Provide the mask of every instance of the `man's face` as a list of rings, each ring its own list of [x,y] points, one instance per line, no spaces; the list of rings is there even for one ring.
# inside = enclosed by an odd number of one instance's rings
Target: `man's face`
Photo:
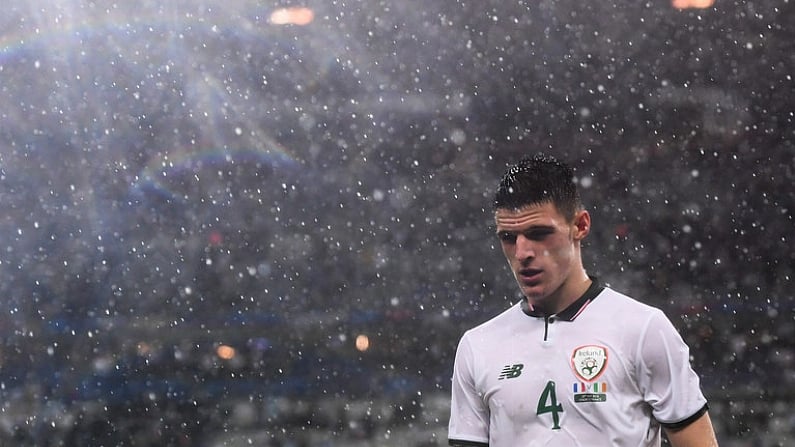
[[[552,312],[559,311],[557,304],[565,292],[566,281],[573,272],[582,266],[580,255],[580,241],[587,235],[590,218],[585,211],[578,212],[573,222],[569,222],[551,202],[525,206],[519,210],[499,209],[495,212],[496,231],[501,243],[501,247],[522,292],[528,299],[530,304],[544,308]]]

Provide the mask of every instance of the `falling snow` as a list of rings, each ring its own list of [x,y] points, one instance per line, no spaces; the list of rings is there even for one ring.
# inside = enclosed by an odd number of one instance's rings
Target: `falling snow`
[[[106,2],[34,0],[6,6],[0,19],[0,224],[0,328],[0,446],[134,445],[139,446],[438,446],[445,445],[452,358],[460,332],[508,307],[518,295],[493,235],[490,197],[506,164],[537,150],[571,160],[594,224],[583,254],[590,273],[668,312],[688,343],[723,447],[792,445],[794,437],[795,307],[792,239],[795,171],[794,2],[679,0],[671,2],[491,1],[330,1],[285,8],[281,3],[232,1]]]

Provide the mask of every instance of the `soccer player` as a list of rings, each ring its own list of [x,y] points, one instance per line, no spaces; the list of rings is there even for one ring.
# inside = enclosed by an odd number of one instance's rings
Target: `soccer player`
[[[663,312],[609,288],[585,272],[581,256],[581,243],[591,230],[591,217],[581,204],[571,168],[550,157],[539,155],[513,165],[504,175],[497,190],[494,203],[497,237],[524,298],[496,317],[466,332],[458,343],[453,373],[449,444],[455,446],[526,447],[531,446],[644,447],[661,446],[661,426],[673,447],[714,447],[718,446],[699,379],[690,364],[688,347]]]

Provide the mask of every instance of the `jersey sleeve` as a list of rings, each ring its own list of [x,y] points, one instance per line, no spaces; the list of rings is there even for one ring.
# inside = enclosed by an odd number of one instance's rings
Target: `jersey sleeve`
[[[451,409],[448,433],[450,445],[487,445],[489,440],[489,410],[476,386],[473,364],[474,356],[466,333],[460,341],[456,353],[452,378]]]
[[[638,347],[638,383],[645,400],[652,408],[652,412],[656,420],[664,426],[682,426],[698,417],[706,410],[706,400],[701,390],[699,378],[690,364],[689,348],[668,318],[659,310],[652,314],[640,339]]]

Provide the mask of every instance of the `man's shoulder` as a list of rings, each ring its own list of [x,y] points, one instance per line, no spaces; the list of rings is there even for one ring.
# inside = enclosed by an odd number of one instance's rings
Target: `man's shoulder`
[[[606,286],[594,302],[597,306],[601,306],[609,309],[611,314],[618,318],[622,314],[634,320],[642,320],[644,316],[664,316],[663,311],[659,308],[651,304],[645,302]]]
[[[500,313],[468,330],[467,333],[481,335],[493,332],[501,332],[514,326],[517,321],[521,320],[524,315],[518,302],[512,305]]]

